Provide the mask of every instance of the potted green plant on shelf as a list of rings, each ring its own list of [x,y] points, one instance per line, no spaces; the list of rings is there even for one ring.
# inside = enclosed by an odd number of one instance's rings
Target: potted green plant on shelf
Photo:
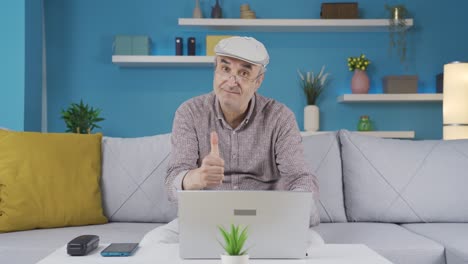
[[[406,44],[407,24],[406,20],[408,16],[408,10],[404,5],[400,4],[398,5],[394,5],[390,6],[385,4],[385,8],[389,13],[389,28],[390,46],[389,44],[390,52],[392,49],[396,49],[399,56],[401,62],[404,62],[406,59],[407,48]]]
[[[247,264],[249,259],[249,255],[247,254],[247,250],[243,250],[244,245],[248,237],[247,232],[247,226],[241,230],[239,225],[235,226],[236,225],[231,224],[230,232],[221,226],[217,226],[224,240],[224,244],[218,241],[224,249],[226,254],[221,254],[221,260],[222,264]]]
[[[79,104],[75,103],[71,103],[69,107],[65,111],[62,108],[61,117],[65,122],[67,128],[66,132],[69,132],[81,134],[90,134],[94,128],[101,128],[97,123],[106,119],[100,117],[101,109],[95,109],[87,104],[84,104],[81,99]]]
[[[325,73],[325,66],[322,66],[321,70],[318,75],[314,75],[314,72],[309,72],[303,73],[298,70],[300,86],[306,96],[307,105],[304,109],[304,129],[307,131],[319,131],[319,109],[316,104],[317,100],[324,90],[328,85],[329,81],[328,77],[330,73]]]
[[[371,62],[366,56],[365,54],[362,54],[358,57],[348,57],[347,62],[348,67],[350,71],[355,71],[351,81],[351,90],[353,94],[363,94],[368,93],[370,87],[370,83],[369,78],[366,72],[367,68],[370,66]]]

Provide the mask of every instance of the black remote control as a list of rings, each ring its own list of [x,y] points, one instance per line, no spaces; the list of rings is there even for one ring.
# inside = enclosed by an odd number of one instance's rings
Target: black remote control
[[[67,245],[67,253],[72,256],[82,256],[86,255],[90,252],[97,248],[99,244],[99,237],[96,235],[82,235],[77,237],[70,241]]]

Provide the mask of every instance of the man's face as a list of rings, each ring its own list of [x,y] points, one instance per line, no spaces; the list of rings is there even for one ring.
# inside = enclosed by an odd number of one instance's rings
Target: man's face
[[[214,86],[214,91],[220,102],[222,109],[226,111],[242,114],[247,108],[249,102],[262,83],[264,76],[262,66],[253,64],[240,60],[228,57],[218,56],[216,59],[216,66],[213,84]]]

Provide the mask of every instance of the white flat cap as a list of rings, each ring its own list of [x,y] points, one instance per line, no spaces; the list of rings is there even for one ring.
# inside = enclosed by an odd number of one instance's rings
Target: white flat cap
[[[267,51],[265,47],[262,43],[251,37],[245,37],[235,36],[228,38],[222,39],[215,47],[215,53],[218,55],[230,57],[235,58],[254,64],[261,65],[266,67],[269,62],[269,56]]]

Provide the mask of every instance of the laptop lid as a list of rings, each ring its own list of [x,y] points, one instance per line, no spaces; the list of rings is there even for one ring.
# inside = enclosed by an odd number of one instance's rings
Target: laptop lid
[[[248,228],[248,238],[243,249],[248,249],[249,258],[304,258],[306,253],[312,193],[308,192],[273,191],[178,191],[180,258],[219,258],[225,251],[219,243],[225,243],[218,229],[218,225],[229,229],[232,224]]]

